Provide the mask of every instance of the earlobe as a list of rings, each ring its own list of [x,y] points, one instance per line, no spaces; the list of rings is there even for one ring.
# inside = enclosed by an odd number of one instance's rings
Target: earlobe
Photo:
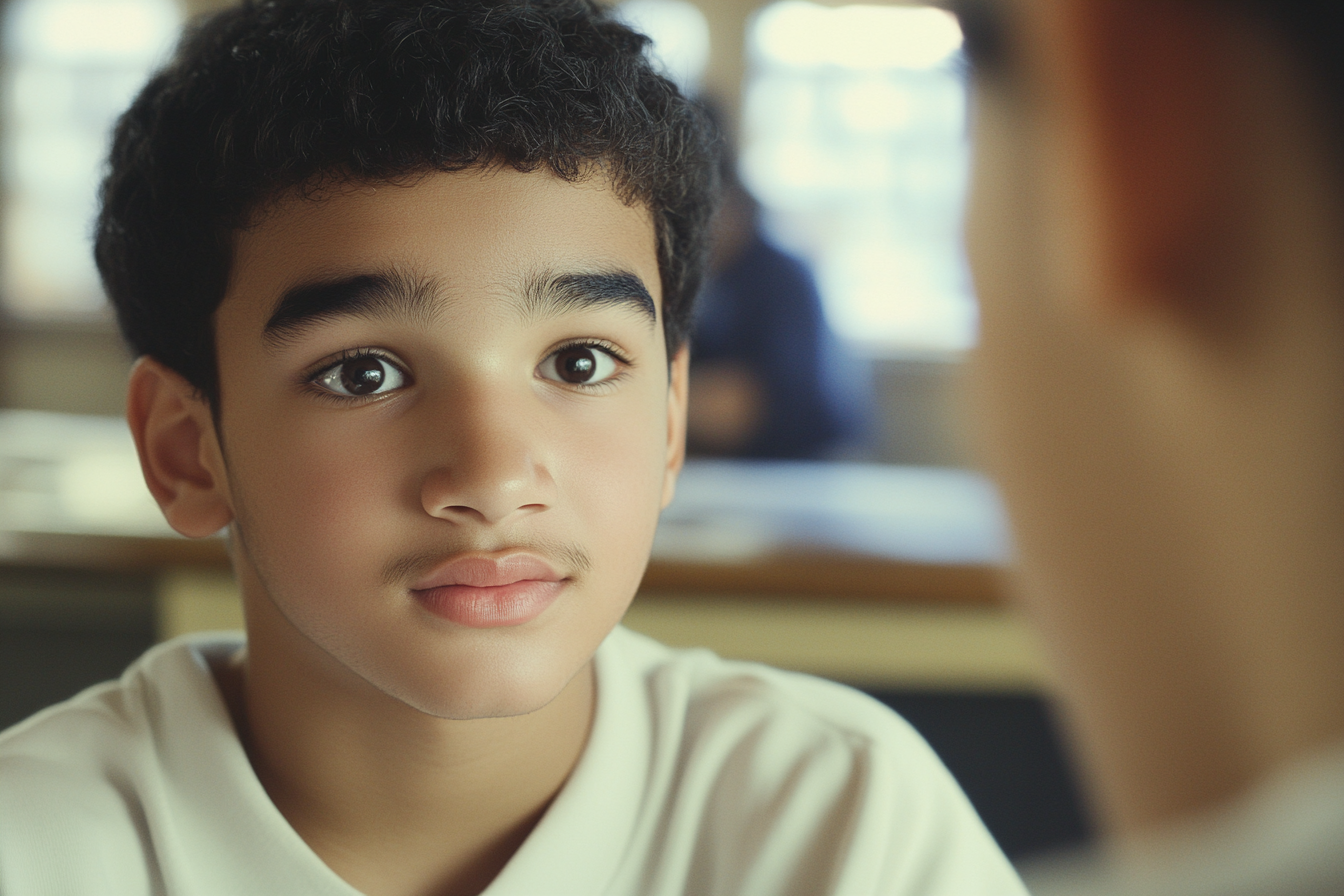
[[[1199,299],[1213,270],[1209,258],[1226,257],[1233,235],[1224,230],[1236,217],[1226,212],[1232,197],[1224,108],[1227,74],[1220,18],[1204,4],[1163,2],[1159,0],[1060,0],[1038,6],[1041,44],[1053,46],[1042,75],[1056,105],[1068,152],[1076,155],[1076,183],[1092,218],[1098,272],[1109,281],[1106,296],[1126,301]]]
[[[233,521],[222,457],[208,404],[183,377],[150,357],[142,357],[133,368],[128,388],[127,416],[147,485],[173,529],[188,537],[207,537]]]
[[[689,347],[684,343],[671,360],[669,370],[667,457],[661,506],[665,508],[670,504],[675,494],[676,482],[685,460],[685,448],[689,370]]]

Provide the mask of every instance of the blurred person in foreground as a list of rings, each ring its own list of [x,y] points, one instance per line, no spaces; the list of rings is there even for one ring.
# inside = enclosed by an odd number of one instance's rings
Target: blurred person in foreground
[[[972,378],[985,455],[1010,507],[1019,555],[1014,594],[1045,637],[1107,845],[1098,855],[1064,862],[1034,879],[1037,893],[1344,894],[1344,252],[1344,136],[1344,3],[1301,0],[998,0],[960,9],[978,85],[974,126],[978,156],[967,232],[982,306],[982,335]]]

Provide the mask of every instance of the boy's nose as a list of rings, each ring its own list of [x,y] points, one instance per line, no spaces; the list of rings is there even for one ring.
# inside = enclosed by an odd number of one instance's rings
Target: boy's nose
[[[502,407],[480,407],[473,413],[459,406],[437,429],[436,442],[440,450],[436,464],[425,474],[421,486],[421,500],[424,510],[432,516],[452,521],[496,524],[514,516],[546,510],[553,503],[556,486],[537,440],[538,432]]]

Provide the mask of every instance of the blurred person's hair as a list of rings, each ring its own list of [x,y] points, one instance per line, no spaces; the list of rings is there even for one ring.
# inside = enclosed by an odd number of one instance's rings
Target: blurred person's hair
[[[1340,147],[1344,151],[1344,0],[1172,0],[1223,9],[1230,12],[1243,11],[1259,17],[1283,36],[1316,86],[1321,107],[1330,113],[1326,123]],[[1006,13],[1004,0],[948,0],[948,4],[957,14],[964,30],[966,53],[977,69],[991,75],[1011,66],[1011,41],[1005,33],[1004,17]]]
[[[288,190],[310,197],[344,182],[411,182],[429,172],[508,166],[523,172],[545,169],[564,179],[606,178],[626,202],[646,206],[654,221],[663,298],[665,340],[670,354],[685,341],[692,301],[702,279],[715,193],[714,130],[697,108],[651,68],[644,51],[649,40],[615,21],[591,0],[251,0],[201,20],[187,32],[169,64],[149,81],[116,127],[96,231],[95,258],[123,332],[136,354],[150,355],[182,375],[217,407],[218,387],[212,318],[229,284],[234,235]]]
[[[1242,6],[1267,19],[1285,35],[1322,91],[1322,98],[1333,113],[1329,122],[1337,138],[1344,139],[1344,3],[1339,0],[1224,0],[1234,6]]]

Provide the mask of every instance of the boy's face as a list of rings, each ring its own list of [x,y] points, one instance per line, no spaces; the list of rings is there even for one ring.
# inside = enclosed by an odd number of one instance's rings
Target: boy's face
[[[226,499],[235,519],[238,570],[251,625],[278,629],[253,634],[253,644],[311,641],[327,669],[354,676],[422,711],[452,719],[512,715],[543,707],[580,671],[625,610],[644,571],[659,511],[669,500],[683,455],[685,357],[667,358],[654,227],[646,209],[625,205],[600,177],[575,185],[548,174],[504,170],[429,174],[406,185],[349,185],[314,200],[285,198],[237,239],[232,278],[215,320],[221,390],[219,412]]]

